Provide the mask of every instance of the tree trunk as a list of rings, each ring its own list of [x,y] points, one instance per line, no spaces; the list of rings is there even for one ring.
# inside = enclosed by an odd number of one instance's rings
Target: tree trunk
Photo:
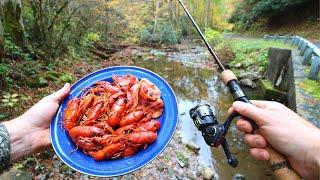
[[[153,34],[155,34],[157,23],[157,21],[159,9],[160,0],[157,0],[156,9],[154,21]]]
[[[3,16],[3,24],[4,32],[10,35],[10,36],[15,44],[22,48],[24,47],[24,28],[22,18],[22,7],[21,0],[0,0],[2,1],[0,5],[1,5]]]
[[[4,32],[2,24],[2,20],[0,18],[0,60],[4,57],[5,53],[4,55]]]

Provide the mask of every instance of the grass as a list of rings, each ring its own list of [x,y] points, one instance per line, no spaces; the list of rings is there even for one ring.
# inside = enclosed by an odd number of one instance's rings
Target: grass
[[[217,48],[224,49],[222,48],[230,47],[234,53],[235,57],[229,64],[231,68],[236,74],[240,73],[238,68],[236,68],[236,65],[240,63],[241,65],[241,69],[246,69],[252,71],[257,71],[260,73],[264,72],[268,62],[268,50],[270,47],[279,48],[291,49],[292,47],[284,43],[280,42],[272,41],[268,41],[260,39],[242,39],[238,39],[225,40],[222,44],[219,44]]]
[[[320,83],[319,81],[311,80],[304,80],[299,83],[299,86],[308,93],[318,99],[320,99]]]

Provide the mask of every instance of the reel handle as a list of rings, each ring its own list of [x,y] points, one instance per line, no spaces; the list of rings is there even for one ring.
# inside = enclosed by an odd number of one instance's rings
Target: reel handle
[[[267,150],[269,153],[271,157],[269,161],[270,165],[273,170],[276,177],[276,179],[283,180],[288,180],[286,179],[295,180],[301,180],[300,176],[295,173],[292,169],[288,167],[287,162],[287,161],[283,155],[277,151],[269,144],[267,148]],[[225,84],[229,87],[230,91],[232,93],[234,101],[241,101],[243,102],[252,104],[241,89],[237,82],[237,78],[231,70],[225,70],[221,73],[221,77],[224,83]],[[247,120],[250,122],[253,128],[253,131],[257,129],[258,129],[258,125],[252,120]]]

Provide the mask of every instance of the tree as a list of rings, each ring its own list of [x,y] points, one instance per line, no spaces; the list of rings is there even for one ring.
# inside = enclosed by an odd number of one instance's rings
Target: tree
[[[1,0],[0,5],[0,6],[2,10],[3,24],[4,32],[8,34],[12,39],[16,45],[20,46],[22,49],[24,46],[24,27],[22,17],[22,13],[21,15],[22,9],[21,0]]]
[[[2,20],[0,18],[0,60],[4,55],[4,33],[2,24]]]

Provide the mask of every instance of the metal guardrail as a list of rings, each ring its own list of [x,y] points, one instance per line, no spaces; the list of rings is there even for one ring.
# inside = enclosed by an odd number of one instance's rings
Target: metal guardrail
[[[319,76],[320,66],[320,49],[312,43],[309,41],[299,36],[285,35],[264,35],[264,39],[267,40],[271,40],[278,41],[290,44],[297,47],[300,52],[300,54],[302,57],[302,65],[310,65],[310,70],[308,76],[308,78],[314,80],[318,80]]]

